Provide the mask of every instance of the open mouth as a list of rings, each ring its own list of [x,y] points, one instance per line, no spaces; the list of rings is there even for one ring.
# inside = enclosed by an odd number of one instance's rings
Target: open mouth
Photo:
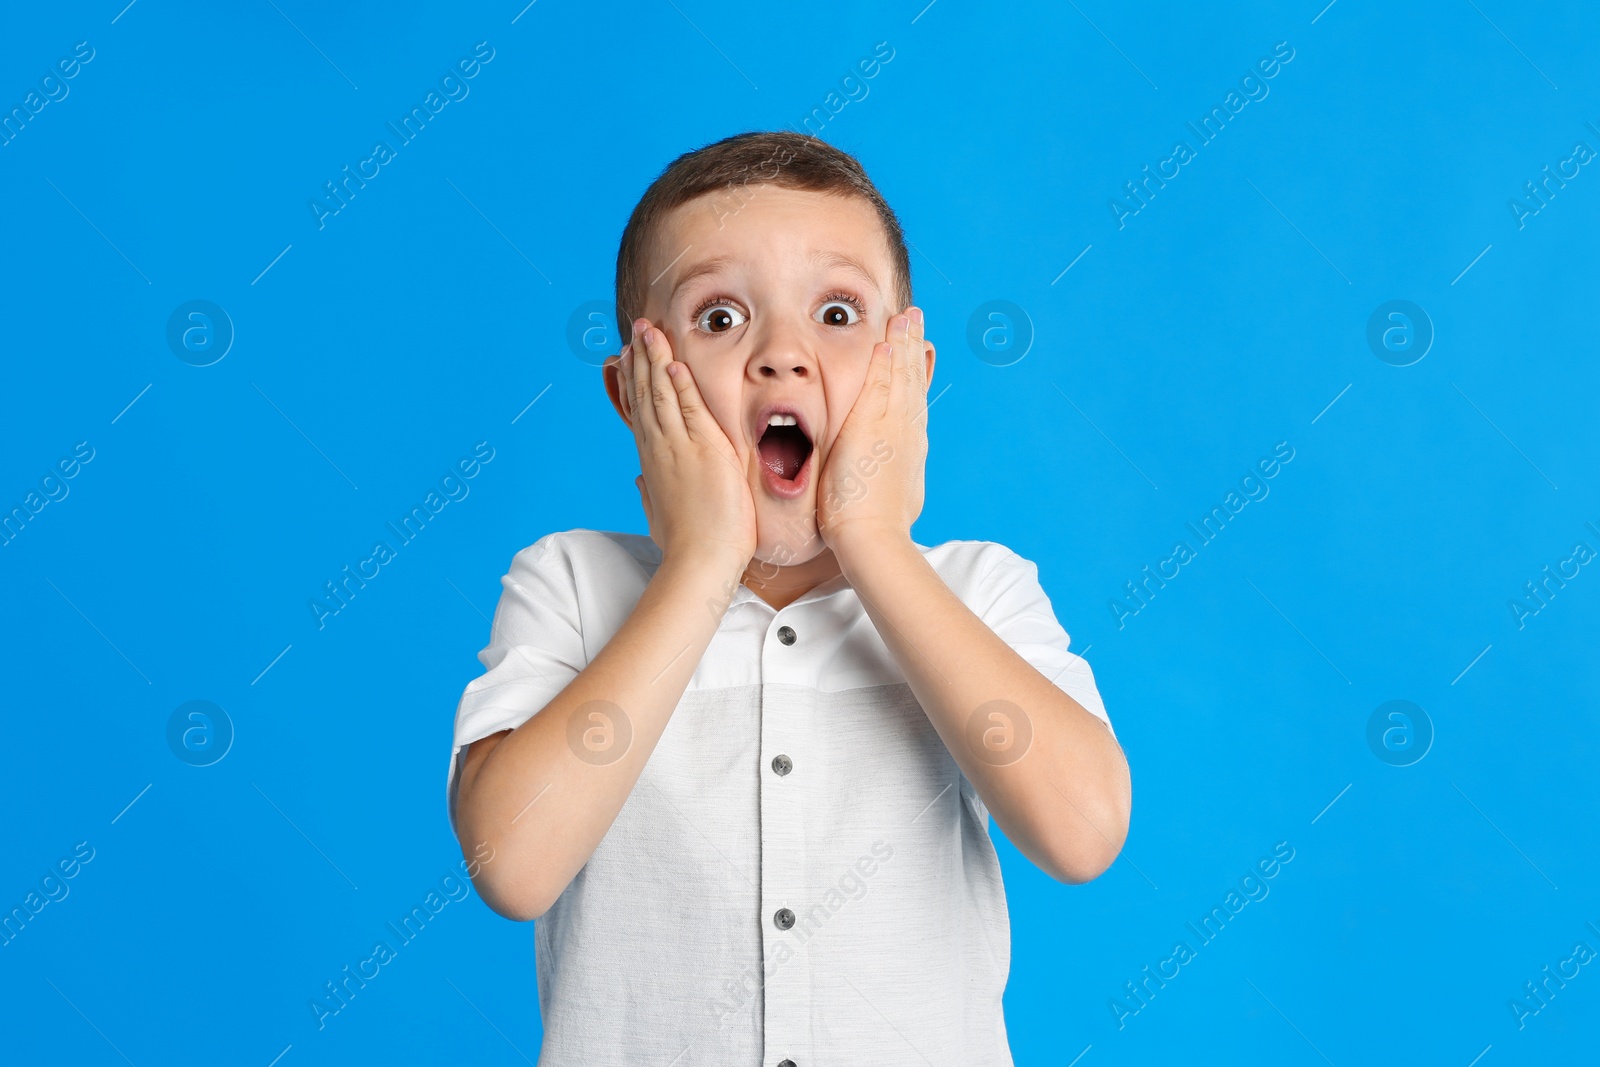
[[[762,465],[777,480],[784,483],[795,483],[813,450],[813,444],[793,414],[773,414],[757,446]]]

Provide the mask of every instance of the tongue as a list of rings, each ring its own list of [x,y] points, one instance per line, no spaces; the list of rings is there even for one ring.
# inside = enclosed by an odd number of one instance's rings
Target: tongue
[[[765,434],[760,441],[758,447],[763,464],[784,480],[792,480],[799,471],[806,457],[806,444],[803,434],[789,427],[777,427]]]

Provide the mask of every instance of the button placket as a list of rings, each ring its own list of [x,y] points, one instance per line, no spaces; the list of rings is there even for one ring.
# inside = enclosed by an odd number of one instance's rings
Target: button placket
[[[763,1041],[780,1059],[773,1064],[808,1062],[812,1021],[810,958],[793,939],[803,916],[794,909],[809,907],[805,814],[807,809],[804,776],[790,776],[796,765],[792,754],[803,749],[809,718],[808,703],[794,689],[814,684],[805,647],[798,640],[808,618],[802,610],[771,619],[762,650],[761,752],[766,754],[770,772],[759,772],[760,876],[762,942],[766,977],[763,986],[764,1014]]]

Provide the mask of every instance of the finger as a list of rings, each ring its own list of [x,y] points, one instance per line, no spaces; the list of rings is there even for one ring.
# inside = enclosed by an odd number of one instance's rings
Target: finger
[[[867,380],[863,388],[868,410],[876,419],[886,416],[889,409],[892,392],[892,378],[896,347],[888,342],[882,342],[874,347]]]
[[[660,437],[661,427],[656,414],[654,399],[651,393],[651,381],[644,334],[649,327],[647,320],[640,320],[635,326],[631,345],[633,352],[631,371],[633,379],[633,390],[635,418],[641,429],[641,433],[653,437]]]
[[[913,379],[925,392],[926,388],[925,382],[927,345],[925,337],[925,317],[921,308],[913,306],[910,310],[910,332],[909,361]]]
[[[636,349],[638,332],[635,328],[630,339],[623,347],[619,355],[619,364],[622,369],[624,384],[628,398],[631,418],[636,427],[638,423],[638,406],[636,360]]]
[[[638,405],[634,390],[633,359],[632,342],[622,347],[617,357],[619,388],[627,412],[628,422],[637,442],[642,449],[642,428],[637,417]]]
[[[908,383],[915,383],[916,379],[915,365],[921,349],[920,330],[913,324],[918,310],[914,307],[909,307],[902,314],[904,324],[894,341],[896,359],[894,368],[897,377],[901,378]]]
[[[683,418],[686,435],[699,440],[708,440],[715,444],[717,452],[742,479],[746,475],[740,464],[738,447],[709,411],[687,364],[680,361],[668,361],[666,371],[676,391],[676,399]]]
[[[650,390],[657,423],[665,434],[682,436],[685,432],[684,419],[678,405],[678,392],[667,373],[666,366],[673,361],[670,345],[661,330],[649,326],[644,332],[644,342],[647,354],[650,379]]]
[[[642,456],[648,447],[645,441],[645,426],[641,412],[642,407],[638,386],[636,341],[637,333],[623,349],[619,361],[624,370],[623,380],[628,402],[631,427],[635,437],[636,445]]]
[[[914,352],[915,347],[911,340],[911,323],[910,308],[892,319],[890,326],[888,342],[892,349],[889,373],[891,382],[898,379],[907,377],[906,369]]]
[[[708,436],[705,422],[709,414],[692,373],[686,364],[670,360],[666,368],[675,390],[679,409],[687,433],[692,437],[701,438]]]

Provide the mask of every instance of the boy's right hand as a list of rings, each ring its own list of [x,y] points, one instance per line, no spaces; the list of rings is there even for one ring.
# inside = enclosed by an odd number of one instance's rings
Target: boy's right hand
[[[619,355],[619,373],[640,458],[642,475],[636,479],[652,539],[660,547],[663,559],[699,561],[718,568],[737,583],[755,553],[758,539],[754,503],[747,475],[733,446],[705,403],[686,364],[674,361],[666,336],[644,319],[635,321],[630,345]]]

